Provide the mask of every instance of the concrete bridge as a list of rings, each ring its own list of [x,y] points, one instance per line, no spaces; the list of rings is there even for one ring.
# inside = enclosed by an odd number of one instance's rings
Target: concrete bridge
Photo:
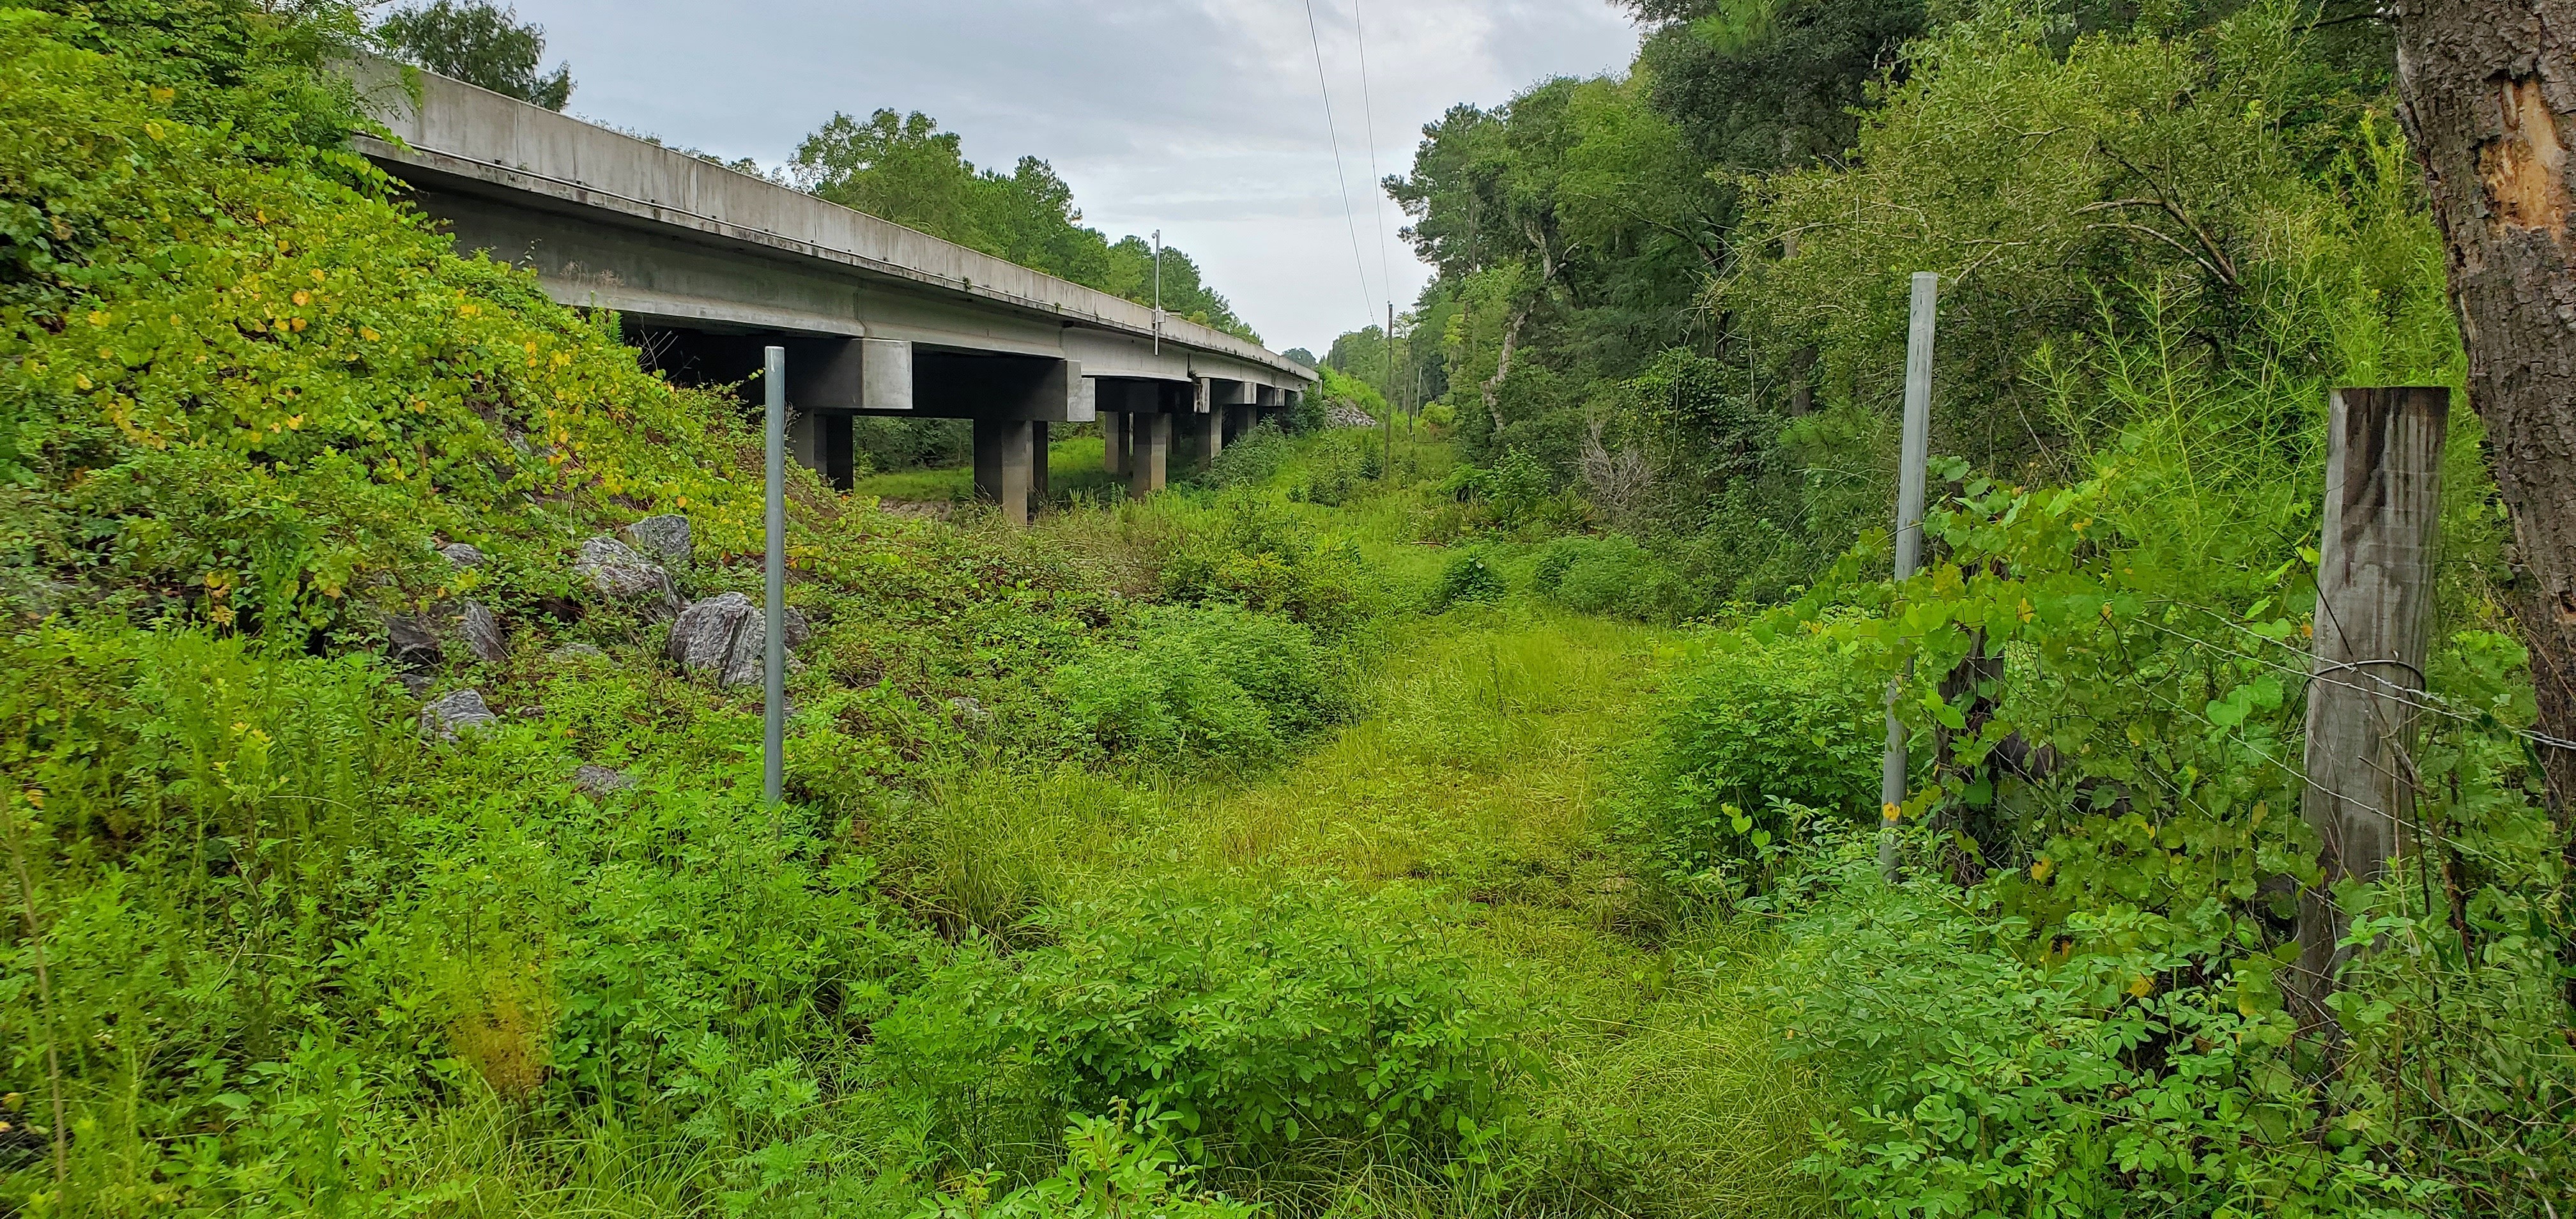
[[[359,136],[357,150],[412,187],[418,206],[453,229],[461,252],[479,250],[534,270],[551,298],[570,306],[618,310],[630,340],[680,382],[741,382],[759,369],[762,346],[785,346],[795,457],[845,489],[853,478],[852,418],[860,414],[973,419],[975,490],[1017,523],[1045,493],[1048,425],[1100,422],[1110,469],[1138,496],[1160,489],[1172,464],[1203,465],[1263,415],[1290,407],[1315,382],[1315,372],[1247,341],[894,224],[665,147],[437,75],[370,60],[352,71],[395,142]]]

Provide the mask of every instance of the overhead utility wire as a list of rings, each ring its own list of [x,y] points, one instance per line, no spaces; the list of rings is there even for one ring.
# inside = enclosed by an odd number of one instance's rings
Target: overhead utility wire
[[[1360,11],[1360,0],[1351,0],[1361,82],[1363,87],[1364,129],[1368,139],[1373,206],[1381,264],[1381,283],[1387,292],[1390,304],[1393,288],[1386,224],[1384,214],[1385,193],[1376,155],[1378,148],[1374,133],[1373,100],[1366,57],[1364,28]],[[1387,339],[1391,345],[1393,339],[1391,323]],[[1390,364],[1389,377],[1392,382],[1393,370]]]
[[[1338,145],[1338,133],[1330,101],[1329,87],[1311,0],[1305,0],[1305,9],[1309,20],[1310,42],[1313,47],[1318,70],[1319,86],[1322,92],[1331,144],[1354,257],[1354,263],[1363,297],[1363,318],[1373,318],[1374,312],[1366,282],[1365,261],[1357,235],[1355,213],[1348,196],[1346,175]]]

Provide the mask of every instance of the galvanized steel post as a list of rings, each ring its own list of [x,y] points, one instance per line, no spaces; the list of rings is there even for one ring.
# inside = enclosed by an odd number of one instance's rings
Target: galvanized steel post
[[[785,518],[784,466],[787,407],[785,387],[785,348],[771,345],[765,349],[766,420],[765,424],[766,532],[764,630],[764,799],[773,807],[782,799],[783,777],[784,687],[786,642],[784,636]]]

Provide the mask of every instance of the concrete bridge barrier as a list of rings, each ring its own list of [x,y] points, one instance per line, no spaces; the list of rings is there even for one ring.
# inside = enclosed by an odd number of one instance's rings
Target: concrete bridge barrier
[[[894,224],[670,148],[426,72],[368,58],[348,69],[391,138],[357,137],[356,149],[410,186],[418,206],[453,230],[459,249],[530,267],[553,300],[576,307],[614,310],[647,359],[683,383],[751,385],[764,345],[786,346],[793,456],[845,489],[856,471],[850,421],[861,414],[974,420],[976,492],[1017,522],[1046,491],[1045,438],[1049,425],[1102,421],[1113,474],[1125,475],[1130,495],[1161,489],[1176,444],[1184,469],[1203,468],[1264,411],[1283,408],[1312,386],[1317,374],[1259,345]]]

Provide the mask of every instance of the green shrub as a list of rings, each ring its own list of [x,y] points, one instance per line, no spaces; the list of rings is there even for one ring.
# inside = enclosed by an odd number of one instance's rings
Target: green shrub
[[[2375,1132],[2357,1111],[2322,1129],[2321,1094],[2290,1053],[2296,1022],[2276,1008],[2266,1013],[2239,1006],[2242,977],[2205,979],[2188,955],[2137,946],[2170,938],[2141,928],[2158,917],[2133,910],[2080,921],[2060,948],[2030,960],[2015,951],[2022,924],[1962,905],[1957,889],[1931,878],[1899,891],[1879,886],[1868,834],[1845,834],[1824,853],[1835,896],[1790,920],[1768,992],[1786,1044],[1855,1104],[1828,1127],[1809,1165],[1852,1216],[2047,1215],[2101,1217],[2338,1216],[2361,1219],[2468,1212],[2445,1186],[2411,1177],[2370,1144]]]
[[[1481,547],[1471,547],[1456,554],[1447,563],[1431,595],[1431,608],[1436,612],[1462,602],[1498,602],[1508,592],[1503,578],[1493,565],[1490,553]]]
[[[1876,809],[1884,735],[1880,695],[1855,676],[1845,658],[1808,636],[1763,643],[1737,632],[1710,638],[1705,655],[1675,679],[1667,706],[1647,743],[1627,799],[1626,826],[1660,882],[1680,894],[1719,898],[1739,885],[1739,866],[1794,838],[1809,813],[1864,819]]]
[[[1295,888],[1244,902],[1163,889],[1039,914],[1055,943],[1007,957],[970,943],[875,1025],[875,1056],[901,1093],[931,1117],[934,1138],[966,1141],[1011,1107],[1098,1113],[1121,1101],[1172,1117],[1194,1157],[1210,1163],[1257,1163],[1309,1140],[1327,1140],[1408,1159],[1443,1159],[1479,1147],[1499,1123],[1501,1082],[1517,1063],[1510,1020],[1470,985],[1470,965],[1423,928],[1435,923],[1397,898]],[[971,1157],[986,1149],[968,1144],[953,1149]]]
[[[1344,631],[1366,617],[1369,610],[1360,580],[1361,560],[1357,549],[1346,541],[1326,541],[1286,511],[1249,493],[1230,493],[1219,503],[1219,528],[1191,532],[1166,556],[1159,581],[1163,597],[1175,602],[1234,606],[1284,616],[1328,634]]]
[[[1383,461],[1372,432],[1336,431],[1312,440],[1297,465],[1297,480],[1288,493],[1290,500],[1334,508],[1347,503],[1358,490],[1378,480],[1383,472]]]
[[[1580,535],[1558,539],[1544,548],[1533,572],[1533,588],[1574,610],[1590,613],[1609,613],[1649,620],[1666,616],[1677,595],[1673,574],[1634,539],[1616,534],[1603,536]]]
[[[1000,1175],[989,1169],[968,1170],[955,1192],[944,1192],[924,1202],[911,1219],[1119,1219],[1124,1216],[1154,1216],[1160,1219],[1254,1219],[1263,1209],[1191,1189],[1192,1168],[1181,1163],[1164,1128],[1169,1120],[1127,1121],[1123,1114],[1106,1119],[1075,1115],[1063,1135],[1068,1155],[1057,1174],[1011,1192],[997,1202],[990,1197]]]
[[[1221,450],[1204,477],[1206,483],[1219,488],[1246,487],[1268,483],[1295,455],[1295,442],[1273,421],[1265,420]]]
[[[1257,765],[1277,760],[1295,740],[1341,717],[1348,701],[1337,666],[1303,625],[1283,618],[1222,606],[1150,611],[1132,648],[1104,643],[1059,671],[1055,683],[1073,721],[1086,727],[1109,754],[1165,763],[1205,758]]]

